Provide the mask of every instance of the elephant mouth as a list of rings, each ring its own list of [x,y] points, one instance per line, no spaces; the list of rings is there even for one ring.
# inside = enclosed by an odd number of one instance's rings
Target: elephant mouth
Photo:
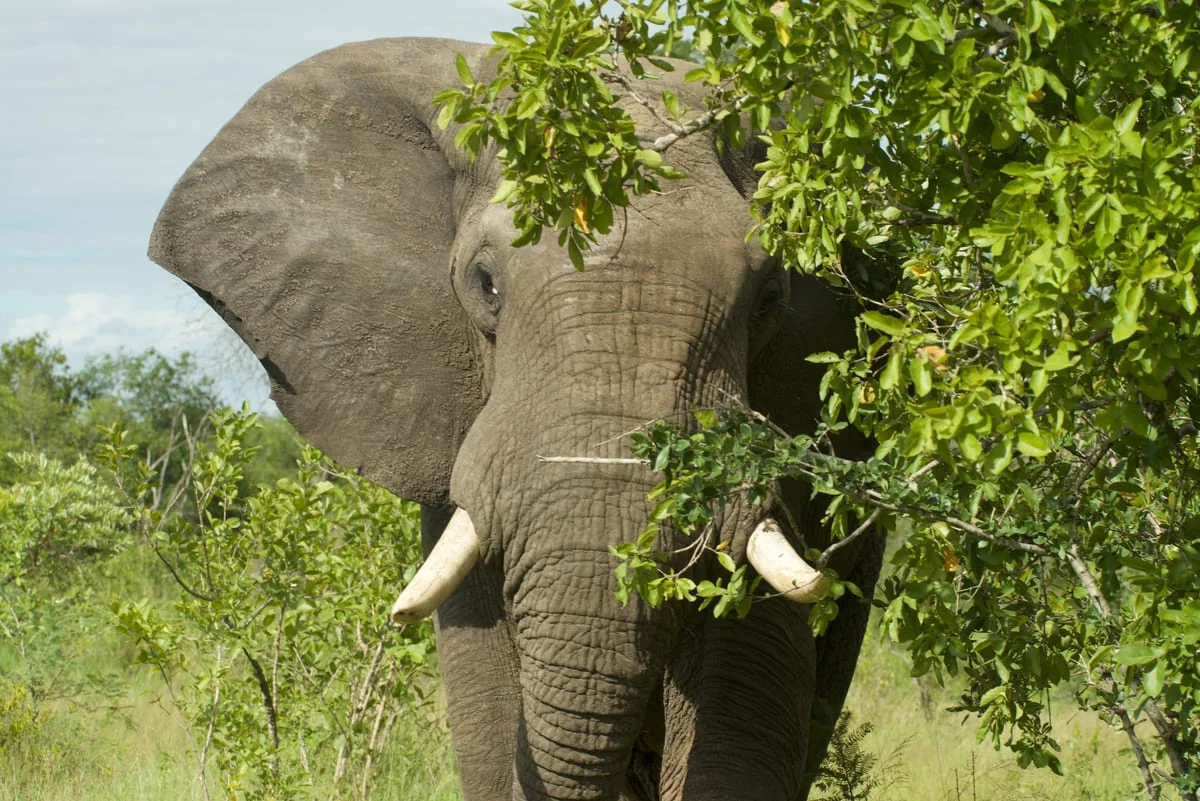
[[[394,604],[389,615],[395,624],[415,622],[431,615],[454,591],[478,561],[480,554],[480,540],[468,512],[459,508],[425,562]],[[792,601],[803,604],[811,604],[825,597],[830,587],[830,579],[811,565],[793,548],[774,519],[766,516],[757,526],[747,542],[746,559],[772,588]]]

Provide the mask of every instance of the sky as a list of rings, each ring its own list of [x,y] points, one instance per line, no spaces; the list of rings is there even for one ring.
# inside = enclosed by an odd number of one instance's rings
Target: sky
[[[153,346],[171,357],[189,349],[218,378],[227,400],[266,401],[266,383],[250,354],[187,287],[147,259],[146,250],[151,227],[173,184],[219,129],[261,85],[300,60],[342,43],[388,36],[438,36],[486,43],[492,30],[511,29],[520,16],[502,0],[29,0],[6,0],[0,10],[0,342],[43,332],[79,366],[90,356],[124,350],[135,353]]]

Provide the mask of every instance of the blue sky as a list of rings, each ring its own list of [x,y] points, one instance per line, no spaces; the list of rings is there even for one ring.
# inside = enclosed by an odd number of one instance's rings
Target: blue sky
[[[491,30],[512,28],[520,18],[505,0],[106,0],[27,0],[9,3],[0,12],[0,342],[43,331],[77,363],[91,354],[156,347],[169,354],[192,349],[223,378],[226,393],[262,401],[265,384],[213,314],[183,285],[149,261],[144,253],[153,221],[174,182],[216,132],[263,82],[318,51],[347,42],[386,36],[420,35],[486,41]]]

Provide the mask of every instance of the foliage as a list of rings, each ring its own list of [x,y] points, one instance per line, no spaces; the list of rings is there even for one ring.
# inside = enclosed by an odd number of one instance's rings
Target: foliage
[[[22,683],[17,683],[5,678],[0,678],[0,756],[16,742],[29,737],[30,731],[36,729],[38,722],[36,712],[30,700],[27,687]]]
[[[171,360],[151,348],[139,354],[117,353],[91,358],[77,376],[81,398],[94,407],[102,404],[120,407],[127,422],[127,428],[136,427],[161,433],[170,430],[182,413],[196,423],[218,404],[213,379],[200,372],[193,355],[186,352]]]
[[[365,795],[397,713],[420,704],[431,687],[432,632],[428,624],[394,632],[381,605],[418,559],[414,509],[301,449],[287,422],[227,412],[217,417],[218,432],[210,440],[207,413],[217,402],[212,380],[201,374],[190,354],[169,358],[154,351],[104,356],[72,371],[64,354],[41,336],[2,345],[0,364],[0,445],[28,451],[0,456],[0,712],[6,766],[34,767],[49,758],[67,774],[78,768],[79,714],[93,718],[128,692],[128,664],[94,657],[106,649],[153,666],[165,680],[163,689],[194,729],[199,778],[207,795],[209,777],[219,775],[229,797],[286,797],[309,785],[333,788],[335,795]],[[100,470],[83,455],[97,443],[96,425],[106,426]],[[113,616],[136,649],[113,643]],[[173,605],[162,601],[163,578],[174,591]],[[145,575],[112,577],[138,563]],[[115,586],[111,608],[96,601]],[[153,562],[124,559],[125,553],[145,553]]]
[[[45,334],[0,344],[0,456],[11,451],[38,451],[62,460],[74,456],[72,445],[80,433],[76,418],[79,407],[78,382],[68,369],[66,356],[60,349],[49,346]],[[0,461],[0,486],[16,480],[17,472],[14,463]]]
[[[896,782],[900,759],[899,753],[893,753],[888,764],[881,766],[879,755],[867,751],[864,742],[875,728],[870,722],[852,727],[852,713],[843,709],[836,723],[830,740],[828,754],[820,768],[813,787],[819,792],[818,801],[869,801],[884,784],[885,780],[882,774],[886,771],[889,783]]]
[[[63,461],[72,461],[81,453],[90,452],[97,442],[98,427],[120,423],[143,452],[170,453],[173,461],[168,467],[166,477],[171,482],[178,478],[180,453],[171,444],[182,441],[184,428],[201,426],[208,412],[219,404],[213,380],[202,373],[189,352],[170,359],[151,348],[137,354],[119,353],[90,358],[82,369],[72,370],[63,350],[49,345],[46,333],[0,344],[0,454],[12,451],[38,452]],[[17,480],[13,463],[0,463],[0,485]]]
[[[114,490],[104,482],[95,467],[82,459],[68,466],[40,454],[13,454],[9,458],[20,481],[0,489],[0,662],[7,679],[0,687],[0,702],[10,730],[27,710],[29,725],[36,722],[40,708],[50,701],[109,695],[114,688],[108,677],[75,662],[81,646],[102,628],[100,611],[91,602],[91,587],[79,578],[83,570],[119,551],[128,544],[127,517]]]
[[[192,355],[186,351],[172,360],[151,348],[138,354],[119,353],[90,358],[76,376],[80,399],[85,406],[84,419],[87,431],[93,434],[118,423],[126,433],[126,445],[136,445],[140,454],[155,454],[163,461],[158,470],[163,486],[174,485],[181,476],[185,450],[178,447],[191,432],[201,432],[210,411],[220,405],[213,379],[201,372]]]
[[[0,529],[5,533],[0,542],[0,587],[21,586],[32,575],[52,564],[58,569],[96,554],[114,552],[127,542],[122,530],[127,518],[115,492],[102,481],[93,465],[82,459],[68,466],[40,454],[21,453],[8,455],[21,477],[21,482],[0,488]]]
[[[649,497],[658,501],[637,541],[612,548],[617,557],[618,599],[624,601],[634,590],[654,606],[669,598],[700,599],[701,610],[716,600],[711,612],[718,618],[733,610],[740,618],[746,615],[762,579],[747,575],[747,565],[737,565],[725,550],[729,543],[709,544],[705,536],[729,499],[740,495],[750,504],[760,505],[772,495],[772,483],[785,476],[800,476],[814,483],[816,491],[841,494],[864,483],[862,466],[822,454],[815,446],[825,438],[788,437],[760,417],[740,412],[724,414],[706,410],[694,413],[701,429],[691,434],[681,433],[675,426],[659,421],[632,435],[632,454],[645,460],[664,477]],[[683,570],[664,568],[668,558],[654,548],[663,522],[668,520],[676,530],[697,538],[693,562],[703,550],[711,551],[728,576],[694,583]],[[806,556],[832,579],[829,595],[811,608],[808,620],[818,634],[837,616],[837,601],[847,592],[861,598],[861,590],[825,568],[830,554],[807,548]],[[860,536],[869,529],[846,532],[846,516],[834,518],[834,536],[842,540],[849,534]],[[842,501],[834,499],[834,512]]]
[[[255,415],[227,410],[214,413],[212,438],[188,447],[195,459],[186,464],[183,489],[163,502],[156,471],[142,461],[135,485],[125,485],[126,465],[137,453],[119,428],[112,429],[103,457],[121,483],[142,536],[175,579],[178,594],[169,615],[148,601],[114,600],[112,607],[121,631],[138,644],[137,661],[158,670],[196,737],[200,779],[206,780],[209,755],[214,759],[226,793],[232,798],[291,798],[319,780],[331,782],[339,794],[366,796],[381,748],[397,716],[423,699],[430,685],[432,629],[428,622],[398,631],[389,625],[385,599],[415,571],[420,549],[415,507],[352,474],[339,470],[311,447],[304,450],[294,475],[246,493],[242,475],[254,455],[246,440],[259,424]]]
[[[513,208],[523,244],[551,225],[579,267],[584,249],[612,225],[613,209],[671,177],[670,146],[688,135],[719,125],[726,144],[760,143],[764,152],[751,229],[788,266],[821,275],[859,297],[858,348],[824,355],[822,430],[800,442],[762,426],[763,441],[745,449],[830,493],[833,530],[849,535],[855,518],[890,526],[900,517],[914,521],[913,532],[896,555],[897,573],[882,591],[887,630],[911,651],[915,672],[967,677],[961,707],[979,714],[980,735],[1014,749],[1023,763],[1059,768],[1045,700],[1050,688],[1070,683],[1081,707],[1100,710],[1125,732],[1151,798],[1167,783],[1192,800],[1200,781],[1200,679],[1194,665],[1200,634],[1200,470],[1196,432],[1200,401],[1195,364],[1200,348],[1195,272],[1200,236],[1196,119],[1200,113],[1200,18],[1191,0],[987,0],[965,4],[944,0],[628,0],[521,0],[525,23],[495,37],[499,71],[487,85],[459,69],[466,88],[444,92],[442,123],[459,122],[458,142],[473,153],[494,142],[507,179],[496,198]],[[666,476],[656,516],[672,519],[759,484],[712,474],[726,445],[710,435],[659,436],[636,446]],[[625,550],[625,579],[640,591],[707,601],[662,563],[651,533]],[[695,49],[686,77],[710,91],[705,108],[690,109],[642,75],[686,39]],[[840,461],[825,436],[850,424],[876,438],[876,456],[861,466]],[[621,101],[649,108],[661,130],[638,131]],[[748,585],[721,610],[742,610]],[[901,275],[877,269],[898,255]],[[736,438],[746,419],[720,428]]]

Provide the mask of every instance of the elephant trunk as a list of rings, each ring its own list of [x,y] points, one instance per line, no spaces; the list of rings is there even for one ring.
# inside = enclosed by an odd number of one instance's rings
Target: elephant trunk
[[[613,558],[606,547],[626,537],[636,515],[628,509],[643,509],[645,489],[638,485],[639,502],[610,504],[604,509],[585,502],[568,511],[545,517],[574,532],[570,549],[529,547],[507,571],[506,582],[510,587],[520,665],[522,713],[517,739],[514,799],[617,799],[622,791],[633,744],[643,728],[651,700],[661,683],[672,635],[672,616],[664,609],[651,609],[636,597],[623,607],[616,602]],[[593,544],[579,548],[577,539],[587,539]],[[609,533],[599,538],[594,532],[602,528]]]

